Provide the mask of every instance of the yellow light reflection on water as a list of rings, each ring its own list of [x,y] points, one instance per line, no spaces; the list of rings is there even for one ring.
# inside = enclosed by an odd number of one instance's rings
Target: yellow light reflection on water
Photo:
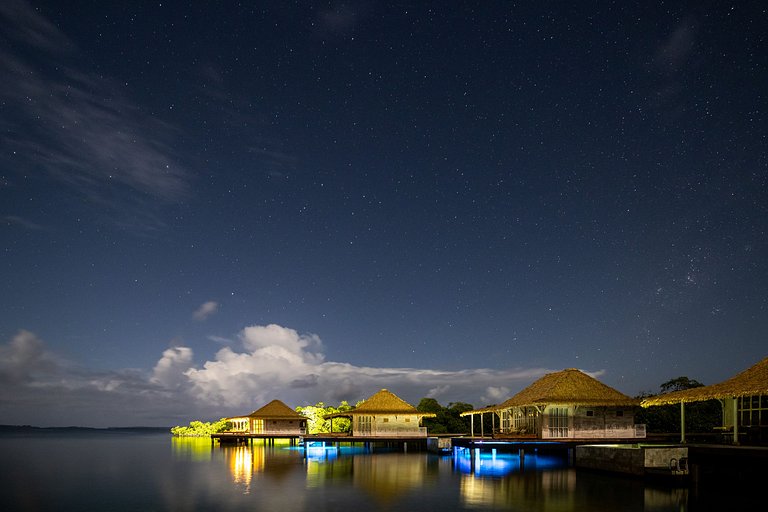
[[[246,494],[250,492],[250,485],[252,478],[254,469],[253,451],[246,445],[241,445],[229,448],[230,468],[233,480],[237,484],[244,485]]]
[[[172,450],[174,457],[185,460],[194,461],[207,461],[211,459],[212,446],[211,439],[206,437],[177,437],[173,436],[171,444]]]

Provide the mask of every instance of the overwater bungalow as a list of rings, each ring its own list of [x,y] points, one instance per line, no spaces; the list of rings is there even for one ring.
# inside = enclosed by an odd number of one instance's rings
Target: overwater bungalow
[[[233,427],[227,433],[259,434],[273,436],[285,435],[291,437],[302,436],[306,434],[307,417],[295,411],[279,400],[274,400],[246,416],[227,418]]]
[[[733,443],[764,444],[768,443],[768,356],[759,362],[731,378],[716,384],[667,393],[645,398],[640,405],[647,407],[672,404],[680,404],[681,429],[681,442],[685,442],[685,403],[716,399],[720,401],[722,408],[722,426],[719,430],[724,434],[724,438]]]
[[[427,428],[421,426],[421,420],[426,417],[435,417],[435,413],[428,413],[420,412],[414,407],[386,389],[382,389],[363,402],[360,406],[347,411],[326,415],[326,419],[337,417],[349,417],[351,421],[351,436],[388,438],[395,437],[427,437]]]
[[[474,427],[475,416],[480,416],[481,422],[484,415],[491,414],[491,430],[496,437],[529,437],[543,439],[630,439],[645,437],[645,425],[635,425],[634,420],[634,411],[641,401],[625,395],[577,369],[572,368],[546,375],[501,404],[462,413],[461,416],[470,416]]]

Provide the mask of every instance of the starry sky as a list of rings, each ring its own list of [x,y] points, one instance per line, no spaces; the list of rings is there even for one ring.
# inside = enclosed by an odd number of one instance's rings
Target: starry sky
[[[116,2],[4,0],[0,10],[0,423],[50,425],[168,425],[250,412],[276,397],[295,405],[363,399],[384,386],[414,404],[422,397],[481,406],[502,401],[547,372],[576,366],[632,397],[682,374],[708,384],[726,379],[765,357],[768,326],[768,7],[762,2],[453,2]]]

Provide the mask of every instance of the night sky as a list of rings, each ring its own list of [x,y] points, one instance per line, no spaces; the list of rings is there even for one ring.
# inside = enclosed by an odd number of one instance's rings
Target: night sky
[[[276,397],[293,406],[317,402],[358,401],[385,387],[414,404],[424,396],[482,406],[503,401],[545,373],[576,366],[632,397],[682,374],[708,384],[726,379],[768,355],[768,8],[764,2],[452,2],[144,2],[2,1],[0,11],[0,423],[50,425],[169,425],[250,412]]]

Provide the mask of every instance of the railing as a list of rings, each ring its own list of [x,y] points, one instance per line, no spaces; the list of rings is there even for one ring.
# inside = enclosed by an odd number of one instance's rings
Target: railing
[[[579,438],[625,438],[629,439],[634,438],[646,438],[646,431],[645,424],[634,424],[636,425],[616,426],[610,426],[603,428],[594,428],[576,429],[574,432],[574,437]]]
[[[367,436],[390,437],[427,437],[427,427],[418,427],[418,429],[395,429],[389,430],[384,428],[380,428],[372,431],[355,431],[353,436]]]

